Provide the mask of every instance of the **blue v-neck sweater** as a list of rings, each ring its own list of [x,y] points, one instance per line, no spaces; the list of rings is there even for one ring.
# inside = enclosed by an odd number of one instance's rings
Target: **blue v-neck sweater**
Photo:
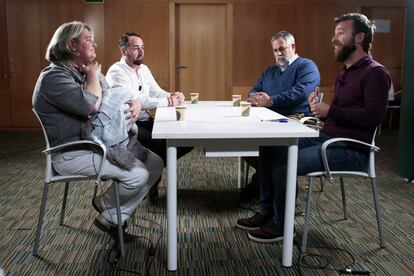
[[[275,65],[270,66],[267,70],[262,73],[255,86],[250,90],[249,94],[255,92],[265,92],[272,98],[273,106],[269,108],[281,114],[286,115],[301,113],[307,115],[311,115],[308,100],[309,94],[320,84],[320,75],[317,67],[315,63],[308,59],[299,57],[282,72],[279,66]]]

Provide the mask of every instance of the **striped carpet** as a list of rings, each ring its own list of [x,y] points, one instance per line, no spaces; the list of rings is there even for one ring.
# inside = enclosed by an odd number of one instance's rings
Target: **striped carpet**
[[[305,179],[301,177],[296,222],[297,232],[294,249],[294,264],[290,269],[281,266],[282,243],[264,245],[248,241],[246,232],[235,228],[234,223],[238,218],[252,215],[258,205],[257,201],[240,202],[237,186],[237,167],[235,158],[205,158],[198,147],[178,162],[178,217],[178,266],[177,275],[338,275],[338,269],[348,266],[355,270],[369,271],[376,275],[414,275],[414,184],[405,182],[396,175],[396,145],[398,132],[386,131],[377,139],[382,151],[377,156],[378,185],[385,229],[386,248],[380,250],[369,181],[349,178],[346,183],[350,218],[343,222],[339,186],[327,182],[323,193],[315,193],[313,199],[313,214],[308,242],[310,255],[298,262],[302,233],[303,217],[300,213],[305,195]],[[44,161],[41,151],[44,147],[42,135],[37,132],[0,132],[0,266],[7,275],[167,275],[166,244],[166,193],[165,180],[159,189],[162,199],[157,203],[144,202],[136,214],[136,225],[127,229],[141,238],[126,247],[126,256],[116,261],[117,257],[109,238],[92,225],[96,213],[90,204],[93,191],[93,182],[72,183],[69,192],[69,197],[64,226],[59,226],[59,214],[64,185],[56,184],[50,187],[45,221],[39,251],[40,257],[33,257],[31,253],[44,179]]]

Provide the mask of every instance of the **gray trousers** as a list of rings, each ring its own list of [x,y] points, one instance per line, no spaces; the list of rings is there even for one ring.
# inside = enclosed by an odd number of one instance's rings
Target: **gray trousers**
[[[157,155],[149,151],[145,164],[136,159],[136,165],[130,170],[124,170],[106,160],[102,175],[102,179],[114,179],[118,180],[120,195],[120,205],[122,220],[123,224],[140,204],[152,186],[161,175],[164,165],[162,159]],[[78,150],[55,154],[52,159],[53,166],[57,173],[64,175],[70,174],[93,175],[98,173],[99,168],[102,158],[100,154],[87,150]],[[106,220],[117,225],[116,205],[116,201],[113,183],[102,195],[99,199],[99,206],[103,210],[101,214]]]

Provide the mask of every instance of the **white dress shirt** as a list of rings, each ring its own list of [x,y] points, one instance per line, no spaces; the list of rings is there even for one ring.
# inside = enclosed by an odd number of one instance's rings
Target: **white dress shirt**
[[[106,75],[106,79],[111,87],[118,86],[131,88],[136,92],[141,103],[141,111],[137,120],[144,121],[149,119],[150,117],[147,110],[155,108],[159,106],[168,106],[168,97],[172,95],[164,90],[158,85],[146,64],[141,64],[137,70],[133,69],[125,62],[124,58],[121,58],[121,60],[110,67]]]

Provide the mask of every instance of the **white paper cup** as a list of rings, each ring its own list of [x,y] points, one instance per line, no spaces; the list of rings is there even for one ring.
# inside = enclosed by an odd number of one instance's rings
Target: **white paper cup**
[[[236,107],[240,106],[241,99],[241,95],[232,95],[232,100],[233,106],[238,106]]]
[[[190,93],[191,104],[197,104],[199,100],[199,93],[193,92],[195,93]]]
[[[182,121],[186,120],[187,111],[187,107],[185,106],[177,106],[175,107],[176,111],[176,115],[177,121]]]

